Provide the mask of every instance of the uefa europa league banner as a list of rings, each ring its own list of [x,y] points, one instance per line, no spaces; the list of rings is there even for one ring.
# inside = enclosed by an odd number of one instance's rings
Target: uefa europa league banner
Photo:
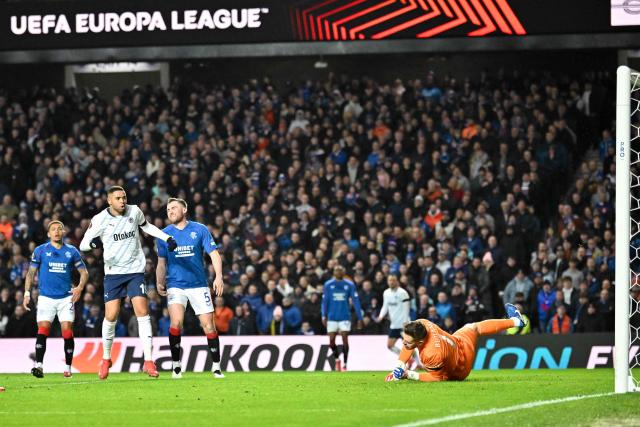
[[[169,0],[103,1],[91,0],[0,2],[0,50],[50,49],[252,43],[372,40],[393,39],[427,39],[435,37],[486,37],[505,36],[522,37],[530,35],[601,33],[630,31],[629,25],[637,25],[638,0],[529,0],[215,0]]]
[[[101,1],[80,0],[76,1],[55,1],[0,3],[0,50],[78,47],[79,48],[222,43],[267,42],[291,39],[290,26],[283,26],[282,19],[288,15],[286,3],[277,1],[233,0],[218,1],[190,0],[185,1],[169,0],[158,1],[148,0],[125,1],[121,0]]]
[[[593,334],[551,335],[543,334],[524,336],[494,336],[482,337],[478,342],[474,369],[555,369],[612,367],[614,334]],[[326,336],[221,336],[221,366],[224,371],[282,371],[287,370],[326,371],[333,370],[334,363]],[[354,335],[350,337],[349,371],[391,371],[395,365],[396,356],[386,348],[387,336],[362,336]],[[35,339],[0,339],[0,373],[28,373],[33,366]],[[143,350],[138,338],[115,339],[112,350],[113,372],[139,372],[143,363]],[[103,353],[100,338],[77,338],[72,370],[77,373],[95,373]],[[205,372],[210,370],[212,364],[204,337],[182,337],[183,352],[182,365],[186,371]],[[45,372],[64,372],[63,339],[49,337],[44,362]],[[160,370],[171,370],[171,356],[167,337],[154,337],[154,357]],[[630,359],[638,355],[638,345],[630,348]]]

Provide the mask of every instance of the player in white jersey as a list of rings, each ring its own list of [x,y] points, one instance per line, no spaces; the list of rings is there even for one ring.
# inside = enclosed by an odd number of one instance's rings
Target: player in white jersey
[[[383,305],[376,322],[381,322],[388,313],[390,322],[387,345],[388,349],[394,353],[400,354],[400,349],[395,346],[396,341],[402,338],[401,334],[404,324],[410,320],[410,297],[407,291],[400,287],[398,278],[394,275],[390,275],[387,280],[388,287],[383,294]]]
[[[167,216],[171,223],[163,230],[174,238],[179,246],[173,253],[168,253],[166,243],[157,241],[158,263],[156,271],[158,294],[168,297],[168,308],[170,317],[169,340],[173,364],[171,376],[175,379],[182,377],[181,360],[181,334],[186,306],[189,302],[198,317],[206,337],[212,363],[211,370],[214,378],[224,378],[220,364],[220,342],[213,318],[214,310],[203,255],[209,255],[216,275],[213,284],[216,295],[222,295],[224,285],[222,275],[222,259],[217,249],[218,248],[207,227],[197,222],[187,220],[187,204],[184,199],[170,198],[167,204]]]
[[[153,377],[159,377],[152,355],[152,329],[144,278],[146,260],[141,246],[139,229],[152,236],[167,242],[168,250],[173,252],[177,245],[173,238],[147,222],[141,210],[135,205],[127,205],[126,191],[121,186],[112,186],[107,191],[109,207],[93,217],[80,245],[82,251],[103,248],[104,266],[105,271],[104,286],[105,316],[102,327],[103,357],[99,365],[99,379],[106,379],[111,365],[111,350],[122,298],[129,296],[138,322],[139,334],[143,344],[144,360],[143,371]]]

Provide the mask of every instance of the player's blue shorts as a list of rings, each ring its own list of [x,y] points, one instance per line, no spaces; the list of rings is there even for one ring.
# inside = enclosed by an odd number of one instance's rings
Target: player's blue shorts
[[[123,274],[105,275],[104,280],[104,301],[106,302],[118,299],[124,298],[128,296],[131,298],[141,296],[147,298],[146,287],[144,277],[144,273],[133,273],[131,274]]]
[[[402,338],[401,334],[402,330],[403,329],[389,329],[388,336],[390,338]]]

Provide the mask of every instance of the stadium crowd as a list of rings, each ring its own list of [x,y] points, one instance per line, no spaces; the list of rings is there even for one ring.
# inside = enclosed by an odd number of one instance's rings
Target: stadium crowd
[[[47,221],[58,218],[66,224],[68,243],[78,246],[91,216],[106,207],[105,189],[111,185],[125,186],[130,204],[138,204],[151,222],[160,227],[167,225],[165,205],[169,196],[187,199],[191,219],[208,225],[224,259],[225,294],[215,299],[217,329],[224,334],[324,334],[320,311],[323,284],[340,263],[357,285],[364,315],[363,334],[384,333],[386,326],[375,322],[389,275],[394,274],[412,297],[412,317],[426,318],[451,331],[467,322],[501,316],[504,302],[518,303],[531,321],[530,326],[514,333],[544,332],[557,333],[609,331],[613,328],[613,276],[614,266],[613,203],[615,178],[614,143],[604,111],[609,105],[609,76],[589,72],[576,77],[549,73],[477,73],[464,80],[427,73],[419,79],[380,83],[366,77],[329,76],[325,81],[308,81],[277,88],[266,79],[232,87],[176,80],[169,89],[135,88],[107,101],[90,90],[33,88],[28,91],[0,91],[0,337],[36,336],[35,314],[22,308],[24,282],[32,249],[46,240]],[[76,310],[75,336],[100,336],[103,313],[101,257],[98,252],[83,254],[91,277]],[[166,301],[155,292],[155,252],[153,240],[145,240],[149,304],[158,335],[168,335],[169,325]],[[117,336],[137,336],[137,323],[127,300],[118,323]],[[200,335],[197,319],[189,310],[183,333]]]

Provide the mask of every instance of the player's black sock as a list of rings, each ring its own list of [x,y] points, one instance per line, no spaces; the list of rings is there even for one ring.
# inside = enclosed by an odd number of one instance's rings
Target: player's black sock
[[[75,345],[73,336],[72,338],[68,338],[64,339],[64,348],[66,365],[71,365],[72,363]]]
[[[336,344],[332,345],[330,345],[330,347],[333,353],[333,356],[337,361],[340,355],[340,351]]]
[[[36,362],[41,364],[43,361],[44,355],[46,351],[46,340],[48,335],[48,331],[44,335],[42,328],[39,328],[36,340]]]
[[[62,336],[64,340],[64,347],[65,359],[66,365],[70,366],[72,364],[73,356],[75,345],[73,335],[73,331],[69,329],[69,330],[62,330]]]
[[[170,348],[172,359],[175,363],[180,361],[180,355],[181,345],[180,347],[181,339],[181,333],[180,329],[176,328],[170,328],[169,333],[169,338]]]
[[[207,334],[207,341],[210,352],[212,357],[212,361],[215,363],[220,363],[220,343],[219,338],[217,333]]]
[[[343,344],[343,350],[344,364],[347,365],[348,355],[349,350],[349,346],[347,344]]]

